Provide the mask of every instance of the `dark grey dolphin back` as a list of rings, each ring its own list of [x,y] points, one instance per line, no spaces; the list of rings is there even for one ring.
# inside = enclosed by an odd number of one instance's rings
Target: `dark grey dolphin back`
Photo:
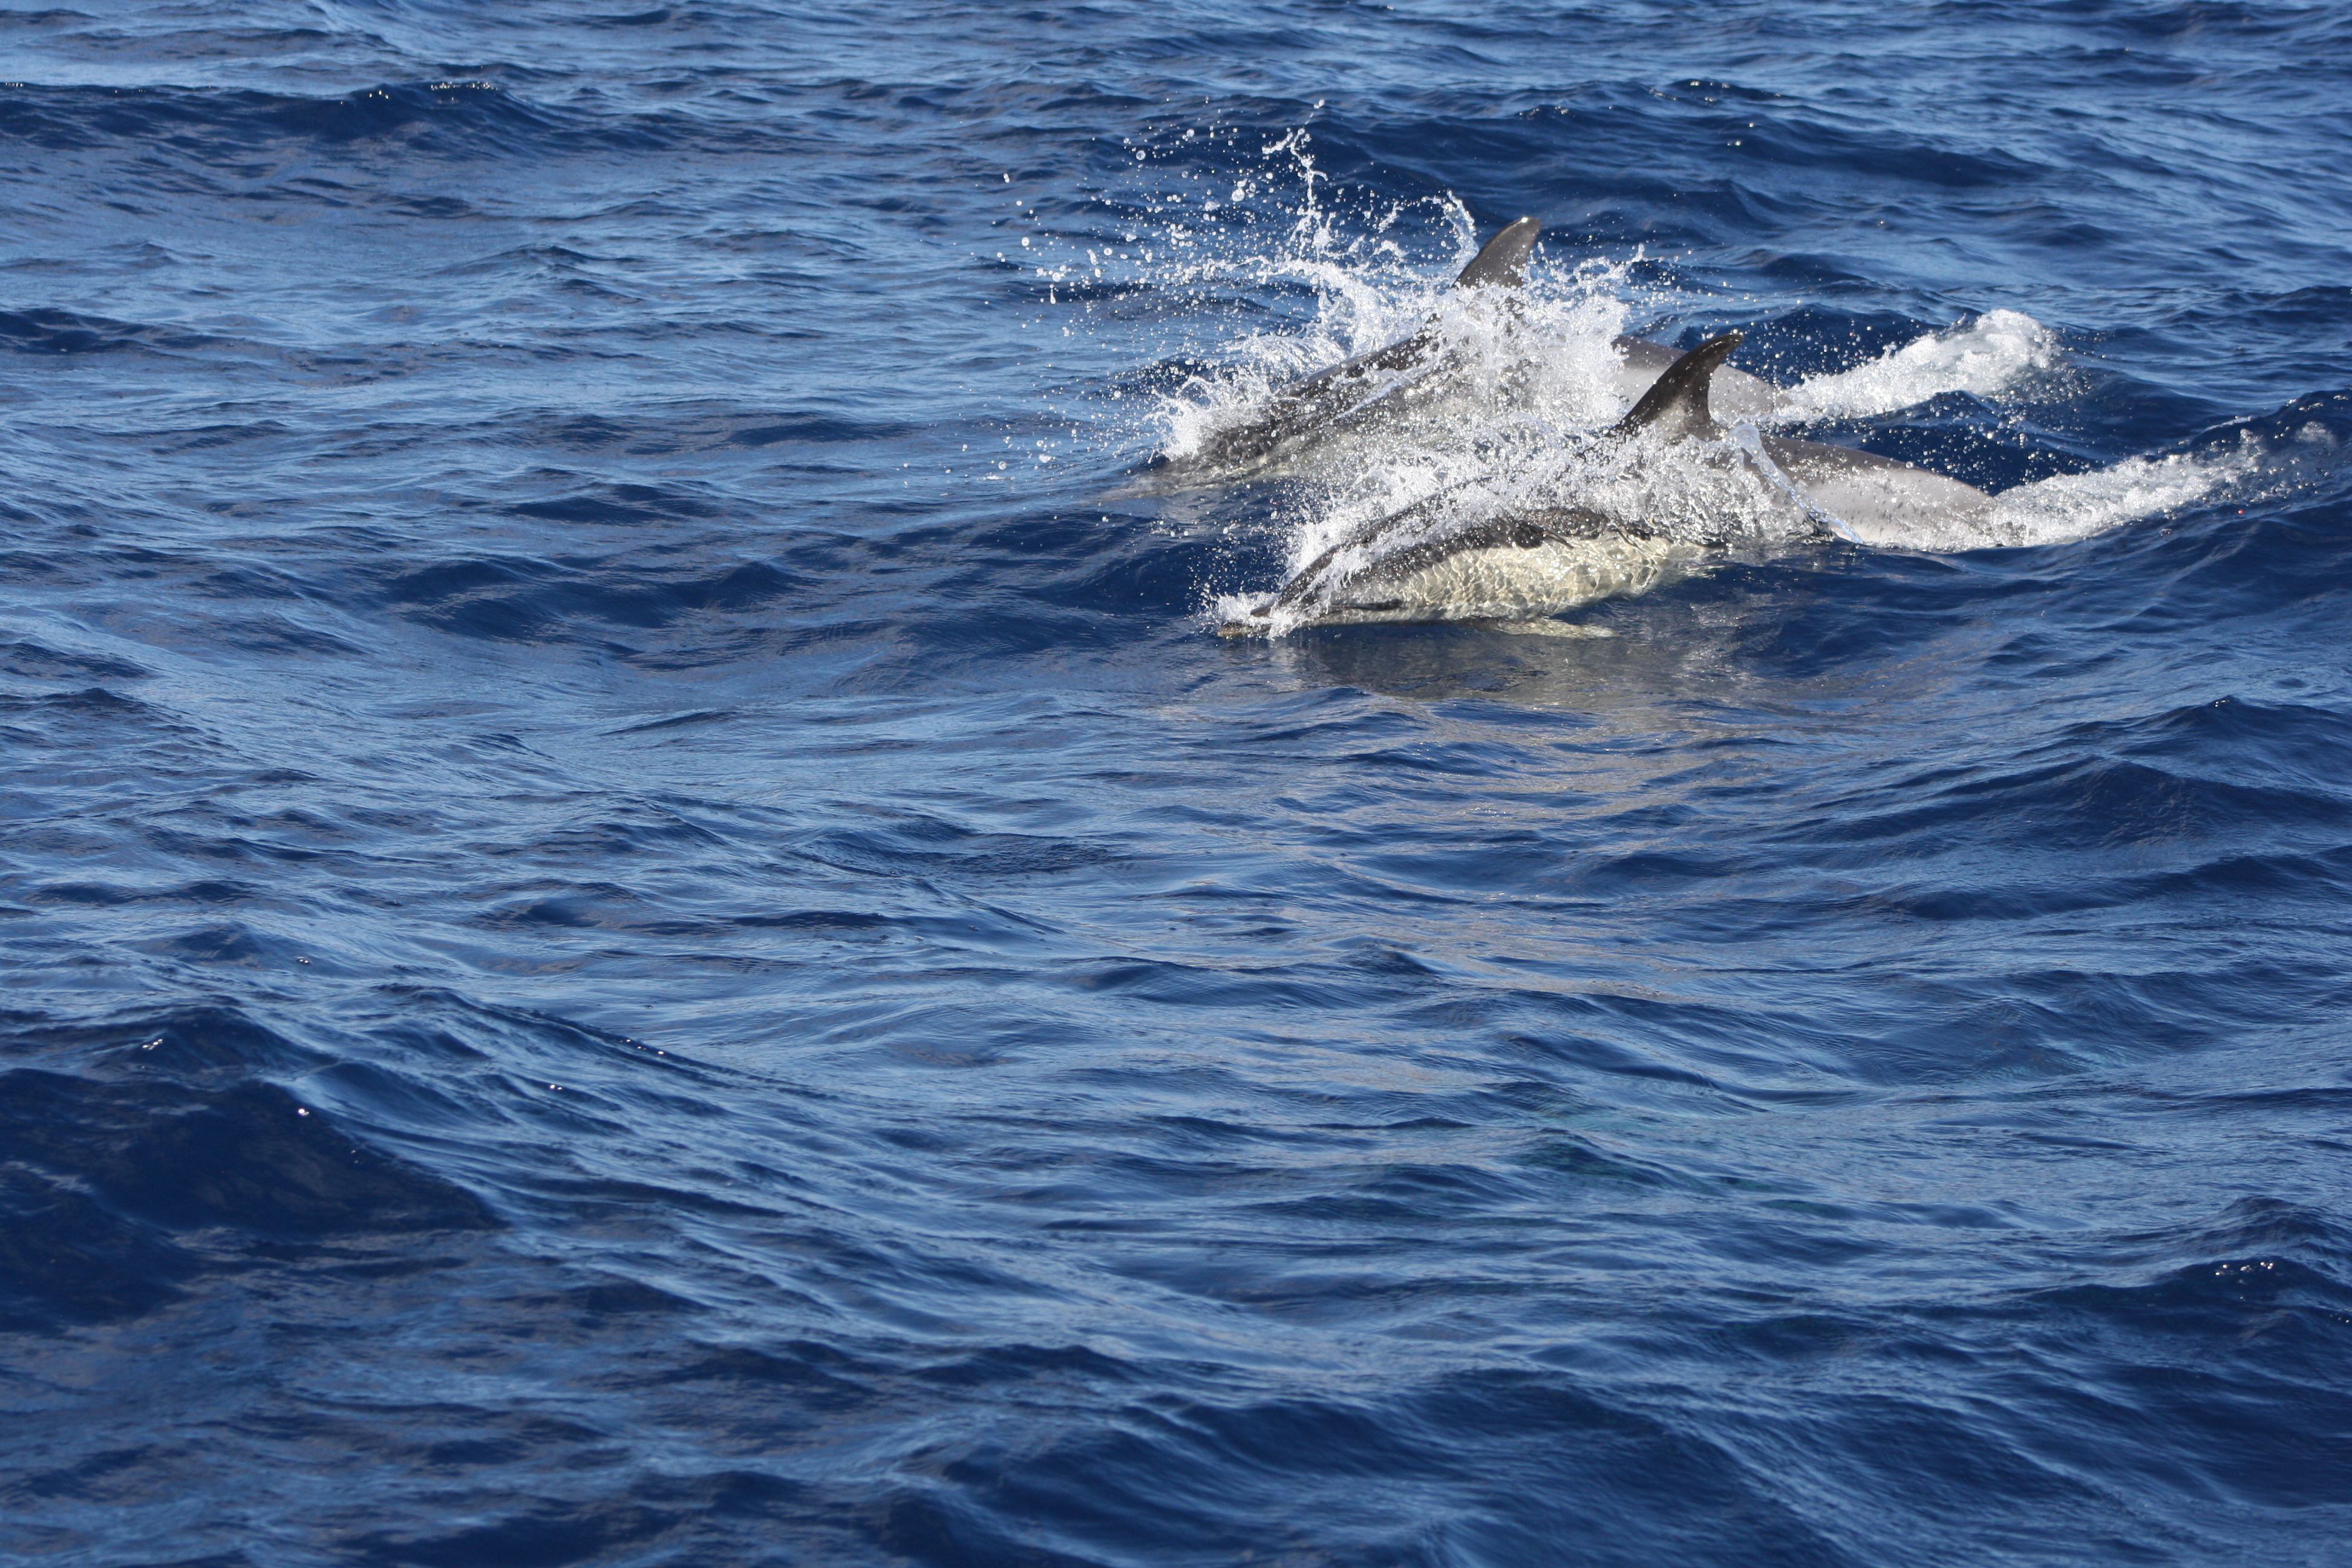
[[[1676,360],[1610,433],[1624,437],[1648,428],[1670,439],[1720,437],[1723,432],[1709,410],[1710,381],[1716,370],[1744,338],[1735,330],[1702,343]]]
[[[1744,417],[1763,421],[1772,418],[1780,404],[1780,394],[1771,383],[1725,364],[1717,368],[1711,379],[1709,405],[1717,421],[1727,423]],[[1678,352],[1662,343],[1625,334],[1614,339],[1612,346],[1621,361],[1615,380],[1617,388],[1629,404],[1637,403],[1662,374],[1680,357]]]
[[[1533,216],[1522,216],[1494,236],[1456,278],[1456,288],[1494,286],[1517,287],[1524,282],[1524,267],[1542,226]]]

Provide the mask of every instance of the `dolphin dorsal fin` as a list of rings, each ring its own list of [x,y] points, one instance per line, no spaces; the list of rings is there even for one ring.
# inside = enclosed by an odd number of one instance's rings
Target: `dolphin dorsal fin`
[[[1517,287],[1523,280],[1523,267],[1542,227],[1533,216],[1523,216],[1500,231],[1486,244],[1457,277],[1455,288],[1495,286]]]
[[[1703,342],[1675,361],[1610,433],[1622,436],[1651,428],[1672,439],[1720,437],[1723,429],[1711,416],[1708,403],[1711,377],[1730,352],[1743,341],[1743,334],[1735,330]]]

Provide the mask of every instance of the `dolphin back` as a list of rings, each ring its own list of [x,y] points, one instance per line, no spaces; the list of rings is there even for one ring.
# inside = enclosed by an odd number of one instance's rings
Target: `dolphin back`
[[[1727,354],[1744,340],[1736,329],[1704,342],[1675,361],[1610,434],[1625,437],[1649,428],[1670,439],[1719,437],[1723,432],[1709,409],[1710,380]]]
[[[1709,407],[1718,421],[1726,424],[1743,417],[1764,421],[1773,418],[1781,397],[1773,384],[1727,365],[1719,366],[1710,380]],[[1630,335],[1615,337],[1612,346],[1620,362],[1616,378],[1617,390],[1629,405],[1638,402],[1662,374],[1680,357],[1678,352],[1662,343]]]
[[[1372,377],[1410,369],[1432,358],[1440,344],[1434,316],[1405,338],[1288,383],[1276,391],[1265,409],[1255,419],[1210,438],[1193,461],[1195,466],[1229,468],[1255,462],[1286,441],[1313,433],[1375,389]],[[1492,237],[1457,277],[1455,288],[1517,287],[1524,282],[1524,266],[1542,226],[1533,216],[1522,216]]]
[[[1455,279],[1455,288],[1496,286],[1517,287],[1524,282],[1524,266],[1541,230],[1541,224],[1532,216],[1521,216],[1492,237]]]

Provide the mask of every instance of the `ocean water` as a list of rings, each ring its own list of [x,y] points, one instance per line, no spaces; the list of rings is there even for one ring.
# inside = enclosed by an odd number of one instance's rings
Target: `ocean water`
[[[1817,1565],[2352,1563],[2352,15],[2331,4],[1581,4],[1224,0],[1157,7],[59,0],[0,15],[0,1559],[64,1568],[331,1564]],[[1604,345],[1628,330],[1685,346],[1732,325],[1796,431],[1910,459],[1997,492],[2000,535],[1760,547],[1557,622],[1213,635],[1216,617],[1370,515],[1612,418]],[[1170,488],[1149,476],[1295,374],[1465,307],[1443,287],[1479,239],[1522,213],[1547,224],[1519,315],[1476,342],[1466,390],[1418,422],[1228,483]]]

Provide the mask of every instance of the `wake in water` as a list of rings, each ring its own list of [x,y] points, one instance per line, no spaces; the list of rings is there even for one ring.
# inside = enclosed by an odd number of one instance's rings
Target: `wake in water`
[[[2056,336],[2034,319],[2014,310],[1997,310],[1942,333],[1932,334],[1893,348],[1851,370],[1811,376],[1779,395],[1777,416],[1784,423],[1860,418],[1894,413],[1946,394],[1965,393],[1990,400],[2000,398],[2031,376],[2051,373],[2061,363]]]
[[[2268,444],[2248,437],[2224,448],[2135,458],[2093,473],[2062,474],[1989,493],[1953,477],[1794,434],[1812,423],[1876,418],[1955,394],[1998,405],[2063,369],[2056,335],[2024,313],[2000,309],[1884,351],[1860,364],[1778,385],[1717,363],[1693,424],[1628,443],[1621,422],[1677,360],[1673,349],[1627,333],[1630,322],[1673,314],[1681,301],[1635,279],[1642,258],[1559,267],[1531,254],[1535,224],[1523,218],[1473,254],[1469,218],[1454,207],[1461,273],[1451,287],[1383,265],[1352,268],[1332,257],[1328,222],[1302,223],[1292,237],[1307,254],[1256,264],[1314,287],[1320,309],[1297,333],[1255,332],[1223,346],[1223,363],[1162,395],[1151,483],[1166,489],[1274,479],[1288,482],[1288,584],[1276,595],[1223,595],[1210,606],[1223,629],[1279,633],[1299,625],[1368,620],[1518,620],[1560,614],[1604,597],[1643,592],[1738,550],[1769,553],[1835,538],[1875,548],[1939,552],[2070,542],[2128,522],[2261,489],[2278,468]]]

